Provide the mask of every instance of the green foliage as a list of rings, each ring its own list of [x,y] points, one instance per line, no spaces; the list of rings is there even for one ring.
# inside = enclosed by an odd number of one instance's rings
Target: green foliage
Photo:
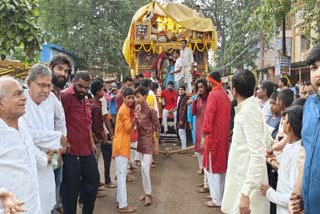
[[[256,68],[255,61],[257,57],[257,43],[260,37],[260,33],[258,29],[248,29],[247,26],[248,21],[253,19],[252,9],[256,7],[260,2],[257,0],[240,0],[242,1],[232,2],[230,16],[228,24],[228,35],[229,37],[226,43],[225,56],[226,65],[230,71],[230,67],[237,69],[247,67]]]
[[[133,1],[129,0],[117,1],[85,0],[81,1],[75,0],[40,0],[40,21],[44,31],[46,42],[58,44],[66,49],[74,52],[78,57],[78,64],[81,69],[96,69],[103,71],[122,73],[126,73],[130,71],[122,55],[122,46],[129,30],[132,17],[138,8],[147,3],[146,1]]]
[[[266,18],[267,20],[271,15],[275,21],[279,24],[280,24],[283,18],[289,13],[291,9],[291,5],[292,1],[290,0],[263,0],[261,3],[261,4],[256,11],[262,18]],[[264,19],[260,20],[263,21],[263,20]]]
[[[263,0],[253,8],[254,17],[247,23],[245,27],[248,31],[252,30],[261,32],[262,37],[267,45],[270,40],[274,38],[275,34],[278,34],[284,18],[290,13],[292,8],[292,4],[291,0]]]
[[[306,26],[306,34],[313,44],[317,44],[320,43],[320,2],[316,0],[303,0],[304,17]],[[311,31],[314,31],[314,35],[312,35]]]
[[[290,15],[294,16],[298,10],[302,9],[305,27],[305,34],[314,44],[320,42],[320,2],[316,0],[263,0],[260,5],[255,11],[255,19],[250,22],[251,27],[261,30],[264,34],[266,42],[270,41],[274,35],[274,33],[278,31],[282,23],[282,19]],[[314,36],[312,36],[311,31],[315,32]]]
[[[35,0],[1,0],[0,5],[0,54],[2,61],[4,59],[18,48],[21,54],[17,57],[21,60],[25,62],[30,62],[35,61],[35,58],[39,52],[40,48],[41,38],[40,33],[40,29],[38,25],[38,17],[39,13],[37,1]]]
[[[255,61],[257,54],[257,50],[255,47],[257,43],[257,38],[260,36],[258,28],[252,28],[247,26],[248,21],[253,19],[254,14],[251,12],[256,8],[260,1],[258,0],[241,0],[237,1],[227,0],[202,0],[201,2],[204,14],[208,17],[211,18],[219,33],[219,47],[217,53],[217,61],[216,67],[224,69],[226,72],[230,72],[231,68],[242,68],[245,66],[255,67]],[[193,7],[198,0],[185,0],[184,3],[190,7]]]

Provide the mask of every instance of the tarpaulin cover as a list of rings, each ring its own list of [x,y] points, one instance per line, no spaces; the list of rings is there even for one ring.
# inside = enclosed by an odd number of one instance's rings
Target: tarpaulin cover
[[[126,61],[131,69],[134,69],[134,54],[132,50],[131,43],[133,41],[133,37],[132,33],[133,24],[137,22],[143,18],[147,11],[151,11],[154,3],[155,4],[154,9],[154,13],[163,16],[170,18],[178,24],[187,29],[202,32],[213,32],[213,38],[215,46],[216,46],[217,42],[217,31],[210,18],[204,18],[198,17],[195,11],[186,6],[182,4],[176,3],[169,3],[161,4],[157,2],[152,2],[142,7],[137,11],[133,17],[128,35],[123,45],[122,51]],[[215,51],[216,48],[217,47],[212,47]]]

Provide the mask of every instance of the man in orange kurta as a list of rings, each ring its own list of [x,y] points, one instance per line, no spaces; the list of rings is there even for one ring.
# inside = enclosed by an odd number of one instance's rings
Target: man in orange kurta
[[[134,104],[134,92],[132,88],[128,87],[123,90],[123,103],[120,108],[118,112],[116,122],[115,133],[113,141],[113,149],[112,156],[116,162],[117,187],[117,201],[120,213],[131,213],[136,211],[136,207],[128,206],[127,201],[126,181],[128,161],[130,158],[130,151],[131,135],[133,131],[136,122],[135,118],[131,119],[130,114],[130,109]]]

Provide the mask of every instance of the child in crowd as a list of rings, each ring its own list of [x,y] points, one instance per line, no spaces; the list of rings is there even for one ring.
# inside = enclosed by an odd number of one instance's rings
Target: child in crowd
[[[118,88],[117,87],[116,83],[112,83],[111,86],[110,92],[111,100],[109,102],[109,111],[111,115],[113,123],[114,124],[115,124],[117,112],[115,100]]]
[[[136,211],[136,208],[127,204],[127,200],[126,181],[128,161],[130,158],[130,146],[131,136],[134,126],[136,122],[136,118],[131,119],[130,114],[130,109],[134,104],[135,101],[134,96],[134,90],[130,87],[128,87],[123,90],[123,103],[120,108],[117,115],[116,122],[115,133],[113,141],[113,151],[112,156],[116,162],[117,187],[117,204],[120,213],[132,213]]]
[[[294,95],[292,91],[289,89],[284,89],[280,91],[277,97],[277,101],[276,104],[281,112],[283,112],[287,107],[291,106],[292,103],[294,99]],[[282,149],[283,149],[287,142],[286,135],[283,130],[282,123],[280,122],[278,126],[275,127],[275,130],[278,130],[278,132],[275,138],[274,143],[272,147],[273,152],[275,152],[277,156],[277,154],[281,153]],[[282,116],[281,120],[281,122],[283,118]]]
[[[152,189],[150,175],[150,166],[152,162],[152,154],[157,154],[159,150],[158,139],[159,141],[160,126],[158,117],[156,111],[149,106],[146,100],[148,95],[147,89],[143,87],[138,87],[135,92],[135,96],[137,103],[136,111],[135,115],[137,120],[138,140],[137,151],[139,154],[141,164],[141,168],[142,180],[144,191],[144,195],[139,198],[142,201],[144,201],[144,205],[146,206],[150,205],[152,201],[151,197]],[[153,138],[153,133],[156,133],[155,138]]]
[[[277,105],[276,106],[276,101],[278,94],[278,92],[274,92],[270,97],[270,110],[272,114],[272,115],[267,116],[266,124],[273,128],[274,128],[280,123],[281,115],[281,111]]]
[[[272,133],[272,137],[273,139],[275,138],[279,128],[279,126],[281,119],[281,110],[277,104],[277,97],[279,93],[276,90],[270,97],[270,110],[272,114],[272,115],[267,116],[266,121],[267,125],[271,127],[273,129]],[[268,175],[269,185],[274,188],[278,187],[277,186],[278,174],[276,170],[274,169],[270,163],[270,159],[267,159],[267,165]],[[276,212],[276,206],[275,204],[271,202],[270,207],[270,214],[275,214]]]
[[[187,105],[188,97],[186,94],[186,87],[184,86],[180,86],[179,91],[179,95],[177,107],[177,126],[182,149],[185,149],[187,146],[186,126],[187,124]],[[182,154],[186,152],[180,152]]]
[[[277,214],[288,214],[288,206],[290,197],[298,178],[299,170],[304,159],[304,150],[301,144],[302,115],[303,110],[303,106],[291,106],[286,109],[283,114],[283,118],[282,123],[284,132],[287,136],[287,140],[288,142],[285,146],[282,153],[276,157],[278,164],[279,162],[278,178],[278,182],[276,190],[268,185],[261,185],[260,189],[261,193],[269,199],[269,200],[277,205]]]
[[[192,104],[195,99],[196,101],[197,95],[197,91],[195,91],[195,84],[193,84],[193,94],[189,100],[188,99],[187,106],[188,104],[187,111],[187,120],[191,131],[192,137],[192,143],[194,146],[195,142],[196,126],[196,116],[194,115],[192,115]]]
[[[271,187],[275,188],[277,187],[278,177],[277,169],[275,167],[273,163],[275,158],[271,157],[273,154],[278,155],[282,152],[282,150],[288,141],[287,142],[287,137],[283,130],[283,127],[281,121],[284,119],[280,116],[280,119],[276,125],[272,133],[272,137],[274,140],[271,151],[267,151],[268,156],[267,157],[267,163],[268,177],[269,183]],[[294,97],[293,92],[289,89],[284,89],[279,92],[277,96],[275,94],[275,93],[271,95],[271,99],[270,104],[271,111],[274,115],[274,112],[279,114],[280,115],[284,111],[286,107],[288,107],[292,104]],[[270,213],[272,214],[276,213],[276,205],[272,203],[271,202]],[[275,96],[276,96],[276,103],[274,103]]]

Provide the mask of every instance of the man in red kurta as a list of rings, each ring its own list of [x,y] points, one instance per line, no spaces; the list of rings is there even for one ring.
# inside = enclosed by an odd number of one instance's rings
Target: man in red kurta
[[[221,77],[219,72],[213,71],[208,75],[207,79],[212,88],[207,101],[203,130],[203,134],[201,142],[201,146],[204,147],[203,162],[209,185],[210,193],[212,200],[204,204],[210,207],[221,206],[224,187],[225,175],[227,167],[227,163],[229,144],[228,140],[230,124],[230,112],[231,105],[229,97],[224,91],[221,85]]]
[[[159,76],[162,74],[160,73],[162,68],[163,63],[167,58],[167,56],[165,52],[163,52],[156,56],[156,57],[152,64],[151,69],[156,72],[156,78],[159,79]]]

